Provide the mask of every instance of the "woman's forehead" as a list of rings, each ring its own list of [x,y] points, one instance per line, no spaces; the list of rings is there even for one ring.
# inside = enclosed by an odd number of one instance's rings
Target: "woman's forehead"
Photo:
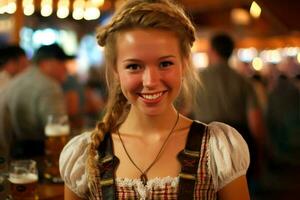
[[[123,50],[133,50],[135,49],[141,51],[144,49],[151,49],[154,51],[158,51],[163,49],[166,50],[170,49],[169,50],[173,49],[174,50],[178,50],[179,42],[178,38],[175,36],[177,35],[172,32],[153,29],[135,29],[133,30],[124,32],[118,36],[117,41],[117,45],[118,51]]]
[[[136,37],[142,37],[151,38],[152,40],[156,40],[160,37],[166,37],[178,38],[175,36],[177,36],[175,32],[170,30],[155,28],[134,28],[130,29],[127,29],[119,32],[118,36],[121,37],[127,37],[130,35]],[[156,38],[153,36],[157,36]]]

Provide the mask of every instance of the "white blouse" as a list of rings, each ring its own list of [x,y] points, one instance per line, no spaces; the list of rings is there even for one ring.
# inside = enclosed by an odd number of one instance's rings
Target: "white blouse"
[[[208,167],[212,176],[214,186],[216,191],[220,190],[222,188],[227,184],[239,177],[246,174],[250,161],[248,148],[246,143],[240,134],[233,128],[223,123],[217,122],[211,122],[208,126],[210,136],[209,145],[209,165]],[[86,132],[73,138],[64,148],[60,156],[59,162],[61,175],[67,187],[80,197],[84,197],[84,195],[88,189],[86,169],[85,164],[87,157],[87,146],[90,141],[91,132]],[[178,183],[178,177],[159,177],[149,181],[145,187],[139,180],[125,179],[117,179],[116,182],[118,186],[127,185],[136,185],[139,193],[142,197],[150,187],[158,187],[166,183],[172,183],[172,186],[177,187]]]

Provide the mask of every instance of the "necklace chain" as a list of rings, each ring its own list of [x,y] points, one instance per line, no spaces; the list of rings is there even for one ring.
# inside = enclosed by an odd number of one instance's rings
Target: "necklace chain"
[[[127,150],[119,132],[118,130],[117,132],[118,136],[121,142],[123,148],[127,156],[131,162],[141,173],[140,178],[144,185],[146,185],[148,180],[146,173],[147,175],[147,173],[151,168],[158,160],[160,156],[163,151],[166,144],[173,132],[179,120],[179,113],[177,110],[177,117],[175,122],[172,128],[164,142],[155,158],[149,166],[144,171],[140,169],[129,154]]]

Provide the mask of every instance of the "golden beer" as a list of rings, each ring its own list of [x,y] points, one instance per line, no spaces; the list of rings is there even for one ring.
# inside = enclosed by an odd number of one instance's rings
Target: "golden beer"
[[[10,181],[11,196],[13,200],[37,200],[38,198],[37,190],[38,180],[38,173],[36,163],[36,161],[32,160],[19,160],[11,162],[10,167],[8,180]]]
[[[13,175],[9,177],[11,191],[11,195],[13,200],[37,200],[38,198],[37,192],[38,178],[37,174],[28,173],[28,174],[17,175]]]
[[[52,125],[47,125],[45,131],[46,136],[45,147],[46,156],[45,163],[46,161],[46,166],[44,174],[45,178],[50,179],[54,182],[60,182],[59,163],[59,157],[62,150],[68,141],[69,137],[69,131],[70,133],[69,127],[68,125],[50,124]]]

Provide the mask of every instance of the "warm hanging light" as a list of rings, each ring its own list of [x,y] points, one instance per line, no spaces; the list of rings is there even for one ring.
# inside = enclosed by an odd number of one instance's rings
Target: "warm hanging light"
[[[69,9],[70,1],[68,0],[59,0],[58,3],[57,16],[60,18],[66,18],[69,14]]]
[[[89,20],[94,20],[100,17],[100,11],[99,7],[104,5],[105,0],[74,0],[73,7],[72,17],[76,20],[84,19]],[[11,14],[15,13],[17,9],[17,5],[16,0],[0,0],[0,14],[6,13]],[[58,18],[65,18],[69,15],[70,11],[70,0],[58,0],[57,7],[57,13],[56,13]],[[46,17],[50,16],[53,12],[53,0],[41,0],[40,11],[42,16]],[[32,15],[35,11],[34,0],[22,0],[22,6],[24,15],[28,16]]]
[[[100,17],[100,12],[99,8],[94,6],[92,3],[93,2],[86,2],[86,5],[84,15],[84,19],[89,20],[94,20]]]
[[[0,14],[4,14],[6,11],[6,7],[7,5],[5,1],[0,1]]]
[[[57,13],[57,17],[62,19],[67,17],[69,14],[69,9],[66,7],[60,7],[59,9],[58,7]]]
[[[53,11],[53,4],[52,0],[42,0],[41,3],[41,15],[45,17],[47,17],[51,15]]]
[[[103,6],[104,2],[104,0],[91,0],[91,3],[97,7],[99,7]]]
[[[10,14],[14,14],[15,13],[17,8],[16,1],[17,0],[10,0],[7,2],[6,9],[6,13]]]
[[[84,15],[85,1],[83,0],[75,0],[73,4],[73,11],[72,16],[75,20],[79,20],[83,19]]]
[[[261,58],[257,57],[255,57],[252,62],[252,64],[253,68],[257,71],[261,70],[263,67],[263,62]]]
[[[261,9],[259,5],[254,1],[253,1],[250,8],[250,14],[255,18],[259,18],[261,14]]]
[[[29,16],[33,14],[35,10],[33,3],[32,5],[28,5],[25,7],[23,7],[23,11],[24,15]]]
[[[260,53],[260,56],[263,60],[264,61],[268,63],[273,63],[277,64],[277,63],[281,62],[282,59],[279,49],[274,49],[276,50],[265,50]]]
[[[34,5],[33,0],[23,0],[22,4],[23,8],[23,11],[24,15],[29,16],[33,14],[35,10],[35,9]]]
[[[73,10],[72,16],[75,20],[79,20],[83,19],[84,15],[84,9],[77,9]]]
[[[250,17],[248,12],[244,9],[240,8],[234,8],[233,10],[232,8],[231,15],[231,19],[234,24],[241,25],[248,25],[250,21]]]
[[[244,48],[238,49],[237,54],[237,56],[240,61],[249,63],[250,62],[256,57],[257,57],[258,52],[257,51],[254,47],[250,47],[252,48]]]

